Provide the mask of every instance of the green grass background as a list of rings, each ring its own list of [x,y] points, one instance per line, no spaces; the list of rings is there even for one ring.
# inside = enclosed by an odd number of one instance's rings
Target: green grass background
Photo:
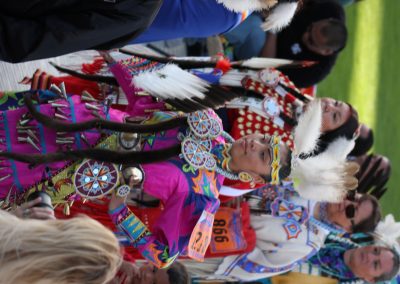
[[[347,23],[349,30],[349,43],[339,57],[338,61],[329,77],[318,85],[318,96],[325,96],[332,97],[350,102],[358,110],[360,120],[374,129],[375,139],[373,152],[387,156],[392,164],[392,171],[388,190],[381,200],[385,215],[392,212],[400,222],[400,84],[400,26],[400,0],[365,0],[356,4],[346,7]]]

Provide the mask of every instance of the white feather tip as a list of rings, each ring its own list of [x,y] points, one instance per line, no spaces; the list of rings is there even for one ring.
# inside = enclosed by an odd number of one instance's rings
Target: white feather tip
[[[264,31],[271,30],[275,32],[279,31],[288,25],[291,21],[296,11],[298,6],[297,3],[281,3],[283,4],[278,4],[274,6],[270,14],[266,19],[264,23],[260,26]]]
[[[314,150],[317,146],[318,141],[321,134],[322,116],[322,112],[320,100],[316,99],[307,105],[307,110],[300,116],[298,124],[295,129],[294,133],[294,137],[295,153],[298,154],[304,153],[308,153]]]

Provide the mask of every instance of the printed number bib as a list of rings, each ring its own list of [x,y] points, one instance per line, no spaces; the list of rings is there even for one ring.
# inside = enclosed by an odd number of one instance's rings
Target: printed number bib
[[[247,245],[246,241],[243,235],[242,226],[242,222],[241,218],[240,211],[232,208],[222,207],[216,212],[213,228],[213,232],[210,247],[210,252],[214,254],[219,253],[224,253],[235,252],[239,250],[245,249]]]
[[[214,218],[214,215],[204,210],[198,221],[192,233],[189,241],[188,250],[188,256],[191,258],[201,262],[204,261],[204,256],[207,249],[210,243]]]

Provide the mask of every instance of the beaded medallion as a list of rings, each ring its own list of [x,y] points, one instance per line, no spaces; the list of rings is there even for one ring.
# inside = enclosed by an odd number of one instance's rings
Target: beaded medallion
[[[91,199],[100,197],[108,193],[114,189],[118,183],[119,179],[119,173],[117,168],[114,164],[110,163],[103,162],[99,162],[92,160],[84,160],[77,169],[75,174],[73,178],[73,183],[77,193],[87,198]]]

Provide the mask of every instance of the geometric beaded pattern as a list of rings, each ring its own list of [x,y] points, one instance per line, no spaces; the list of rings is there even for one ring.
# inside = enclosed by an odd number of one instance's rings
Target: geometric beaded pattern
[[[119,173],[117,168],[114,164],[105,162],[99,162],[92,160],[84,160],[81,164],[77,169],[73,179],[73,183],[77,193],[87,198],[97,198],[106,194],[113,190],[117,186],[119,179]]]
[[[205,111],[196,111],[198,112],[191,113],[188,117],[187,119],[190,129],[197,137],[202,138],[215,138],[221,134],[222,132],[222,128],[221,126],[215,118],[209,116],[209,114]]]

